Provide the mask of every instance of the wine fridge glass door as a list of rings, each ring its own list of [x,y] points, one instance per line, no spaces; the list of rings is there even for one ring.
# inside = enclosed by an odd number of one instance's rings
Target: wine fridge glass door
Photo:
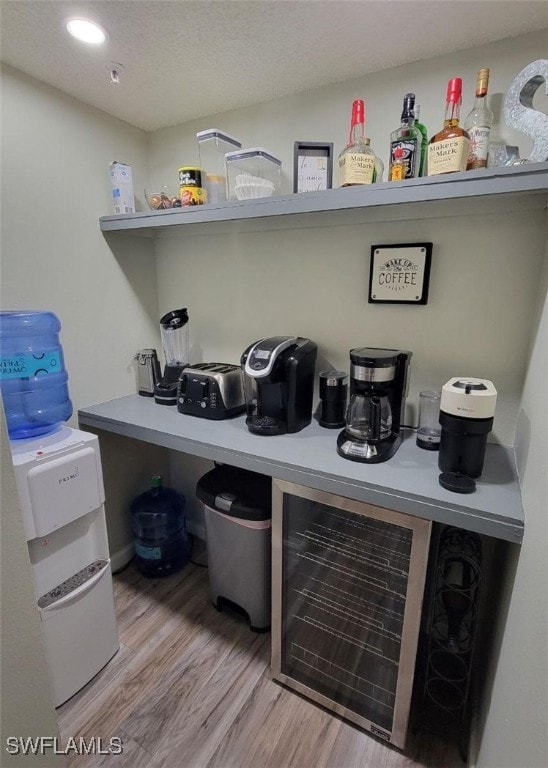
[[[276,480],[273,513],[274,568],[273,641],[272,671],[275,678],[398,746],[403,747],[407,727],[431,523],[376,507]]]

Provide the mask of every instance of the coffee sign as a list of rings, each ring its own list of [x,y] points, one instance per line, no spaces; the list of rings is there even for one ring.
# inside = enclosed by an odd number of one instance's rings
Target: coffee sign
[[[432,243],[415,243],[413,244],[376,245],[371,247],[371,256],[369,290],[369,303],[396,303],[427,304],[432,247]]]

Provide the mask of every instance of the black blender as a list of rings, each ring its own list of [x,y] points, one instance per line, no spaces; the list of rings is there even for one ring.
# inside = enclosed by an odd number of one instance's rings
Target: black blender
[[[156,403],[164,405],[176,405],[177,399],[177,384],[181,373],[189,361],[189,337],[188,324],[189,318],[187,308],[170,311],[160,319],[162,344],[166,363],[161,380],[154,388],[154,398]]]
[[[391,349],[365,348],[350,349],[351,368],[350,373],[350,399],[347,411],[345,429],[338,435],[337,448],[339,455],[350,460],[368,463],[380,463],[392,457],[397,450],[402,440],[401,419],[403,413],[409,360],[411,353]]]

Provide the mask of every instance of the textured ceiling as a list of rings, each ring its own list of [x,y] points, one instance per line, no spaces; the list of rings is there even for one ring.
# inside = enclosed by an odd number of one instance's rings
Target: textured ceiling
[[[548,3],[523,0],[304,0],[104,0],[0,0],[1,57],[4,62],[79,99],[143,129],[151,130],[363,75],[375,71],[512,36],[548,26]],[[67,35],[62,21],[77,14],[98,21],[108,32],[107,42],[99,47],[84,46]],[[124,64],[120,85],[110,84],[109,68],[112,62]]]

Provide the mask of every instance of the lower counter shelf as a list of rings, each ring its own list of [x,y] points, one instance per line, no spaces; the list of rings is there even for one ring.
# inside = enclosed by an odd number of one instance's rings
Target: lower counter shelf
[[[368,465],[347,460],[336,454],[336,440],[339,430],[326,430],[314,421],[299,433],[272,437],[251,434],[246,427],[244,416],[222,421],[215,421],[179,414],[175,407],[158,406],[153,399],[134,394],[84,408],[78,413],[81,428],[88,426],[208,459],[267,474],[273,477],[430,520],[520,544],[523,537],[524,518],[513,448],[488,444],[483,475],[477,482],[477,492],[467,495],[451,493],[440,486],[438,480],[437,453],[416,447],[414,432],[405,430],[403,443],[393,458],[384,463]]]

